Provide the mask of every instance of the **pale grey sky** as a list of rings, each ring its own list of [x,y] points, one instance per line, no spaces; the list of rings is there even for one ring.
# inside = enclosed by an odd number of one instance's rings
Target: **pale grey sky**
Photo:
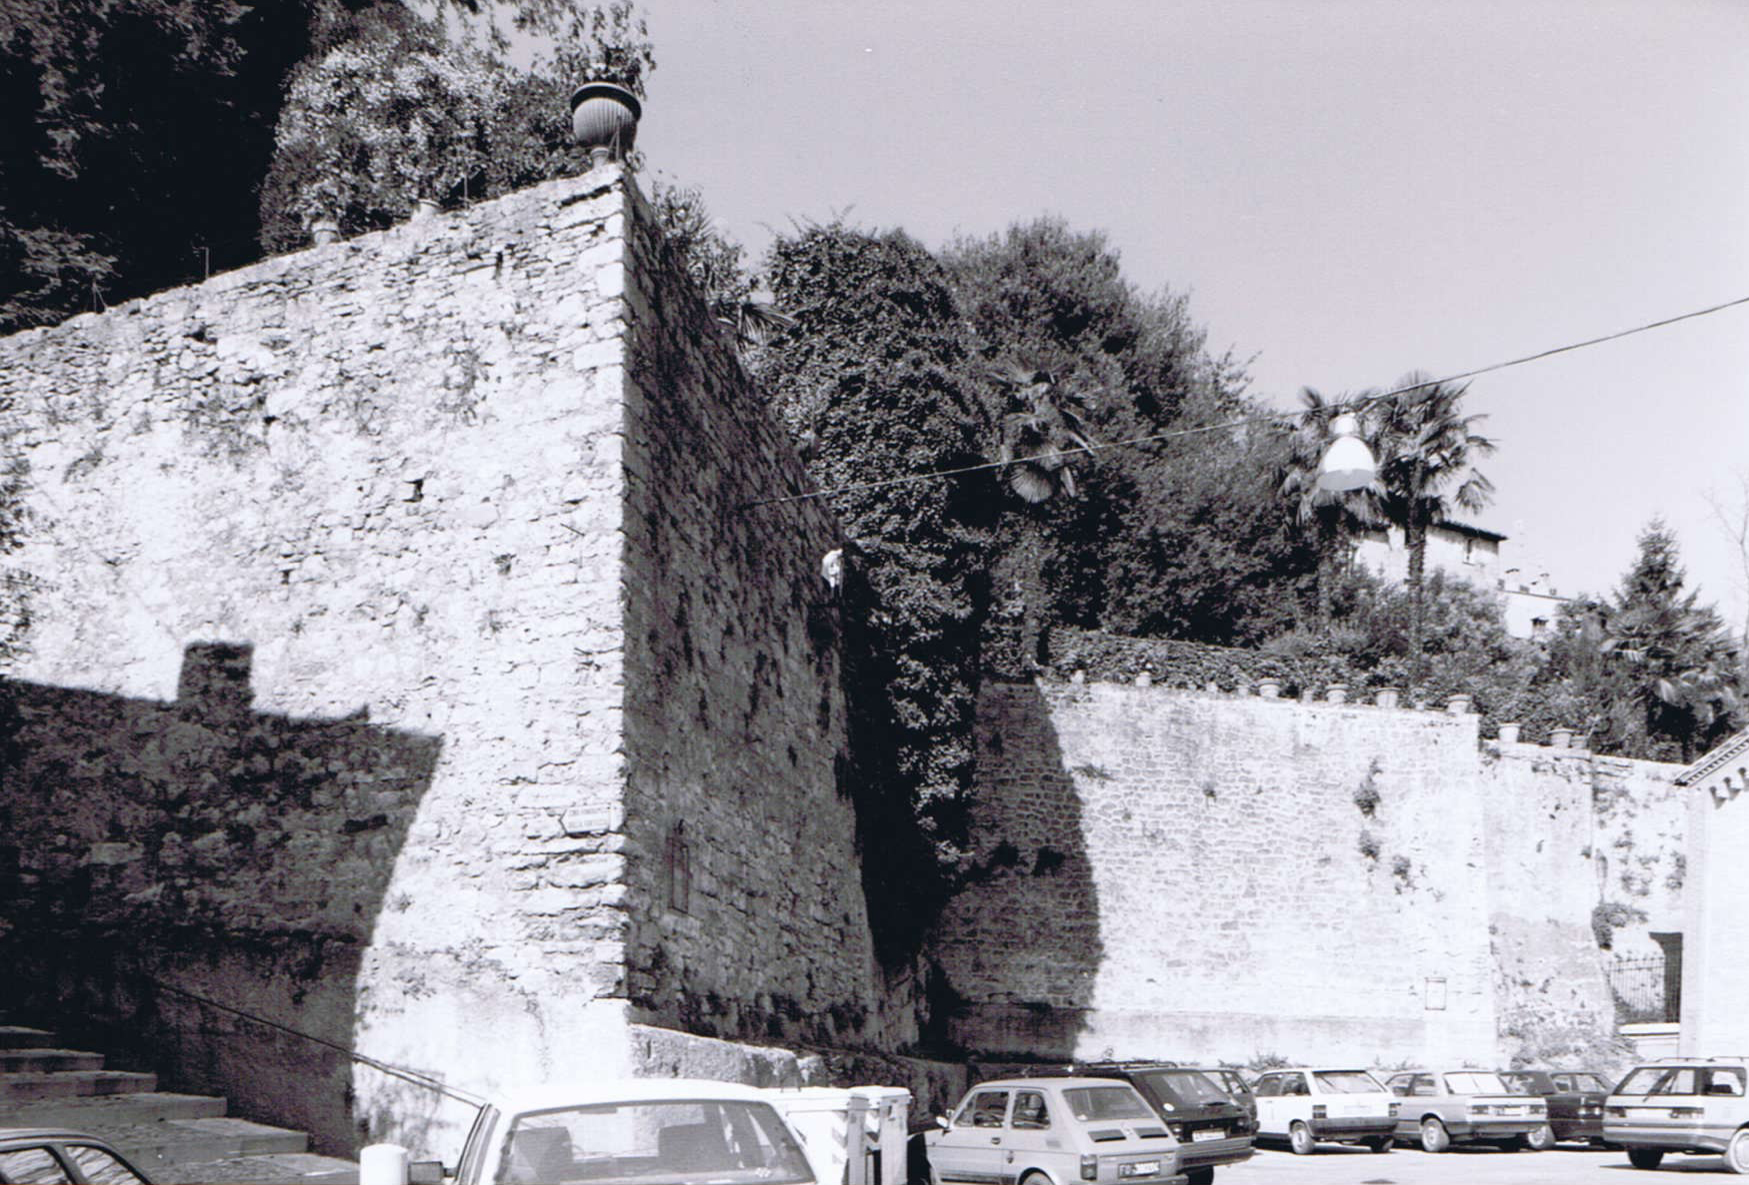
[[[1510,0],[1466,3],[1390,0],[1086,0],[1072,5],[990,0],[644,0],[659,60],[639,137],[651,173],[700,187],[722,226],[757,253],[775,229],[844,212],[869,228],[902,227],[931,246],[1049,211],[1109,234],[1136,284],[1187,291],[1215,346],[1255,355],[1253,391],[1287,407],[1302,384],[1330,393],[1389,383],[1411,368],[1451,374],[1749,294],[1749,5],[1731,0]],[[1739,625],[1744,605],[1734,554],[1707,521],[1706,489],[1733,489],[1732,469],[1749,467],[1749,306],[1474,381],[1470,401],[1502,448],[1483,468],[1500,488],[1494,508],[1476,518],[1543,560],[1561,591],[1609,591],[1631,561],[1635,534],[1656,513],[1678,529],[1691,579]]]

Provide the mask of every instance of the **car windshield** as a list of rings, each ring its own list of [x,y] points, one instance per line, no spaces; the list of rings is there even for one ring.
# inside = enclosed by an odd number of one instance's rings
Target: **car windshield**
[[[1113,1120],[1135,1118],[1153,1118],[1153,1112],[1131,1087],[1114,1085],[1064,1089],[1063,1096],[1075,1118],[1081,1121]]]
[[[1220,1081],[1232,1098],[1241,1100],[1251,1093],[1249,1086],[1237,1071],[1227,1070],[1221,1070],[1219,1074]]]
[[[1446,1073],[1443,1077],[1449,1093],[1458,1095],[1481,1094],[1504,1094],[1511,1093],[1498,1074],[1493,1072],[1471,1071]]]
[[[1384,1093],[1384,1087],[1366,1071],[1316,1071],[1313,1076],[1325,1093]]]
[[[1597,1075],[1586,1073],[1573,1075],[1574,1087],[1577,1091],[1585,1092],[1610,1093],[1612,1089],[1611,1084]]]
[[[1205,1074],[1191,1070],[1156,1070],[1143,1073],[1139,1077],[1162,1099],[1180,1106],[1230,1101],[1225,1091]]]
[[[666,1100],[563,1108],[518,1115],[508,1131],[497,1179],[501,1185],[559,1185],[570,1182],[682,1185],[797,1185],[813,1181],[807,1160],[787,1126],[768,1103],[733,1100]]]

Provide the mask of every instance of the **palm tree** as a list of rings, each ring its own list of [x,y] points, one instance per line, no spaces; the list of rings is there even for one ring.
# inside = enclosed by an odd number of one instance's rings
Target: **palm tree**
[[[1280,481],[1279,492],[1293,504],[1296,523],[1311,533],[1318,560],[1316,583],[1318,628],[1329,630],[1332,594],[1346,543],[1361,531],[1381,524],[1376,489],[1333,491],[1319,488],[1318,479],[1323,455],[1332,438],[1331,425],[1335,418],[1356,404],[1363,406],[1377,397],[1375,391],[1347,396],[1332,404],[1314,389],[1306,387],[1299,394],[1304,407]]]
[[[995,458],[1009,490],[1022,502],[1018,510],[1020,529],[1014,550],[1022,603],[1022,662],[1029,664],[1040,661],[1040,620],[1045,598],[1043,571],[1047,547],[1041,506],[1061,496],[1077,497],[1076,462],[1090,457],[1094,447],[1085,427],[1085,403],[1079,394],[1044,370],[1012,363],[989,374],[1004,393],[1003,411],[996,425],[998,441]]]
[[[1440,383],[1418,372],[1403,377],[1395,393],[1372,402],[1365,417],[1378,466],[1379,509],[1386,521],[1403,528],[1408,556],[1408,582],[1411,606],[1409,665],[1411,689],[1421,676],[1425,608],[1424,595],[1427,529],[1445,520],[1455,508],[1478,512],[1492,500],[1493,483],[1470,467],[1472,460],[1496,452],[1496,442],[1474,431],[1481,415],[1463,415],[1460,406],[1468,384]]]

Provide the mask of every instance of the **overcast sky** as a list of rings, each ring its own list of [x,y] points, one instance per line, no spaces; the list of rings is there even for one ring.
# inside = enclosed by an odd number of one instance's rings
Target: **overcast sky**
[[[1303,384],[1329,393],[1388,384],[1412,367],[1447,375],[1749,295],[1749,5],[1731,0],[1507,0],[1495,4],[1386,0],[1094,0],[1065,5],[994,0],[643,0],[658,56],[640,137],[651,174],[700,187],[723,228],[758,253],[775,229],[844,212],[868,228],[902,227],[931,246],[1048,212],[1108,233],[1138,286],[1186,291],[1214,346],[1253,356],[1253,392],[1286,407]],[[1706,490],[1734,491],[1734,471],[1749,469],[1749,305],[1474,381],[1469,402],[1502,448],[1483,468],[1499,487],[1495,505],[1474,520],[1509,535],[1521,559],[1546,566],[1560,591],[1610,591],[1633,558],[1635,534],[1656,513],[1677,528],[1692,581],[1740,627],[1744,605],[1737,555],[1707,520]]]

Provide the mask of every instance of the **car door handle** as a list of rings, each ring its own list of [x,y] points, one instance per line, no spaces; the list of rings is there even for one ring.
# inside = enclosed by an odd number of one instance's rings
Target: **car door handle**
[[[1001,1141],[1000,1137],[994,1137],[994,1136],[990,1138],[993,1145],[999,1145]]]

